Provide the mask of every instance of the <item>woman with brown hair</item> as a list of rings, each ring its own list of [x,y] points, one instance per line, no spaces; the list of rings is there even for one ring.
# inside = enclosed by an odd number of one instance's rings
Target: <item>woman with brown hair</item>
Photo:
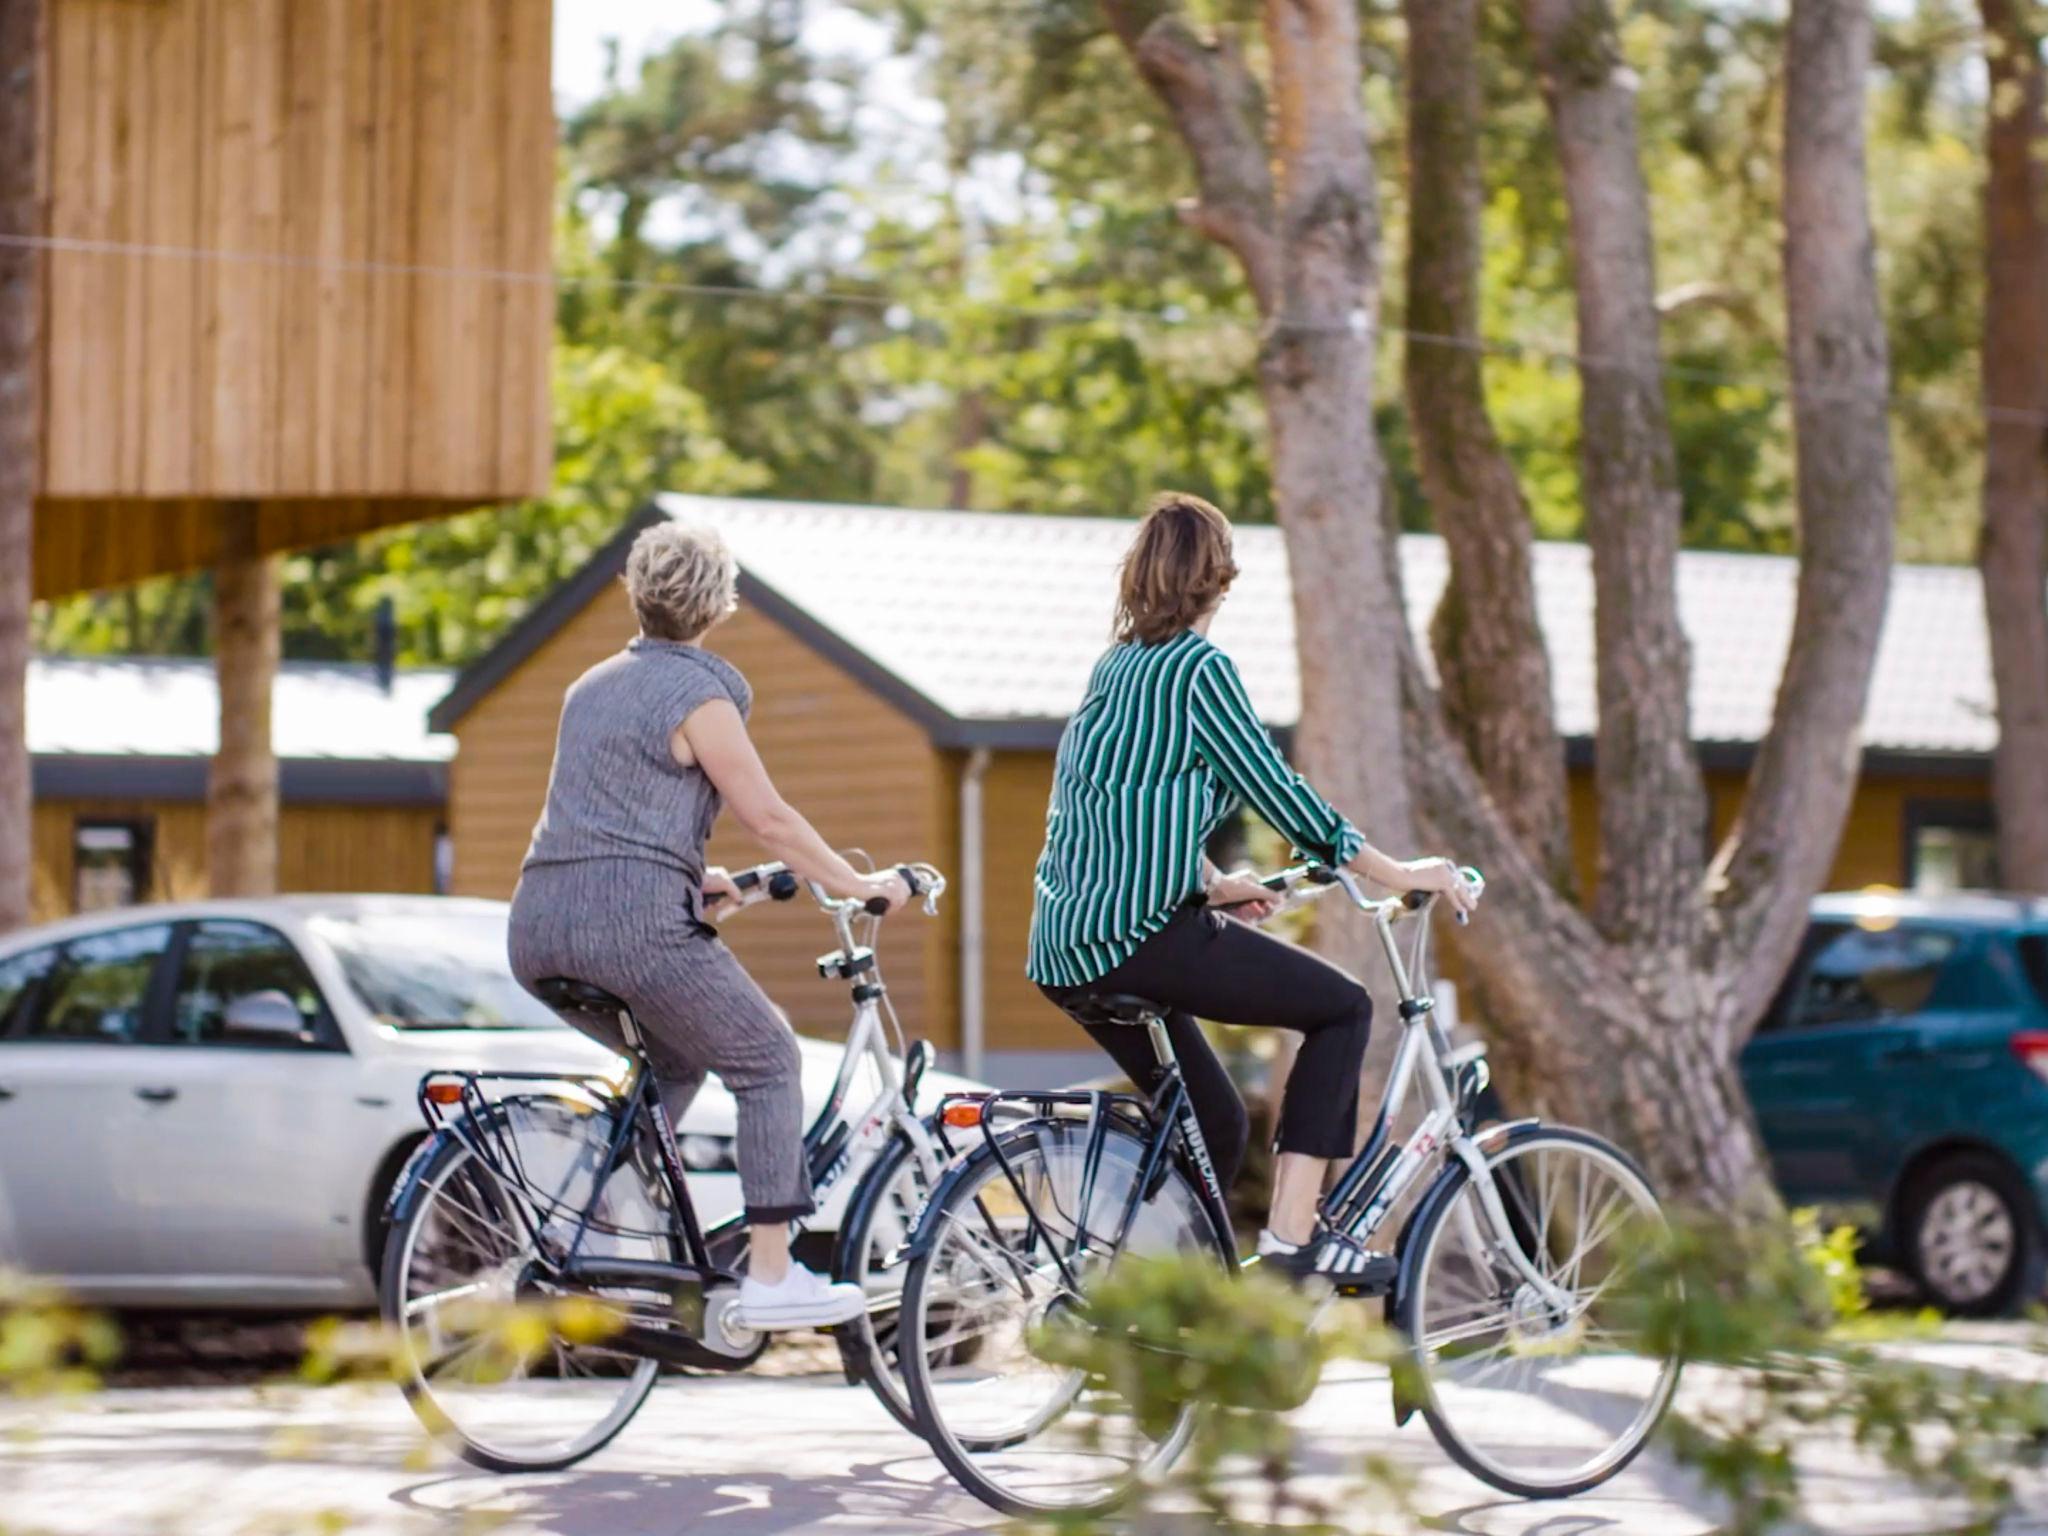
[[[1224,908],[1253,921],[1269,913],[1272,893],[1248,875],[1220,873],[1203,854],[1207,839],[1232,808],[1246,803],[1307,856],[1394,889],[1443,892],[1460,912],[1472,899],[1449,859],[1398,861],[1378,851],[1286,763],[1253,710],[1233,662],[1206,635],[1235,575],[1230,525],[1218,508],[1191,494],[1166,493],[1154,498],[1123,562],[1114,635],[1059,743],[1044,851],[1037,866],[1027,972],[1053,1002],[1069,1009],[1094,994],[1133,993],[1168,1008],[1167,1026],[1222,1187],[1230,1187],[1248,1139],[1245,1106],[1195,1020],[1293,1029],[1304,1037],[1278,1118],[1276,1188],[1258,1251],[1265,1262],[1298,1274],[1333,1266],[1336,1246],[1315,1229],[1315,1209],[1330,1159],[1349,1156],[1354,1148],[1360,1068],[1371,1021],[1371,1000],[1360,982],[1319,957],[1224,914]],[[1082,1023],[1143,1091],[1151,1089],[1159,1068],[1142,1031]]]

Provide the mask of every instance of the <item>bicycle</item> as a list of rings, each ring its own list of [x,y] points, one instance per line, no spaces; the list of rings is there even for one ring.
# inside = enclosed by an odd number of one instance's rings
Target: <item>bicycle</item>
[[[594,1013],[615,1020],[627,1049],[614,1076],[569,1078],[542,1072],[433,1072],[421,1080],[420,1105],[431,1131],[395,1185],[380,1291],[382,1314],[394,1331],[403,1392],[429,1430],[474,1465],[499,1472],[557,1470],[609,1444],[645,1402],[663,1365],[722,1371],[744,1370],[762,1354],[768,1335],[739,1326],[734,1311],[747,1234],[742,1213],[704,1232],[690,1197],[686,1166],[630,1006],[602,989],[569,977],[542,982],[541,997],[560,1014]],[[923,1040],[906,1048],[874,947],[883,903],[832,898],[813,883],[809,891],[832,924],[839,947],[817,960],[821,976],[849,982],[855,1011],[838,1076],[803,1142],[814,1188],[821,1200],[866,1148],[881,1144],[851,1193],[834,1246],[832,1278],[860,1283],[871,1295],[868,1313],[834,1330],[848,1382],[865,1381],[900,1423],[916,1428],[901,1380],[891,1368],[901,1254],[914,1219],[950,1154],[913,1106],[931,1052]],[[766,864],[734,876],[743,904],[794,898],[800,882],[784,865]],[[901,869],[931,916],[947,882],[931,865]],[[856,1116],[844,1113],[852,1088],[865,1071],[879,1083],[875,1097]]]
[[[1452,1049],[1425,984],[1427,922],[1405,962],[1393,925],[1430,908],[1427,894],[1372,902],[1344,872],[1304,864],[1265,878],[1287,906],[1342,888],[1372,919],[1397,985],[1401,1036],[1372,1133],[1318,1208],[1329,1233],[1328,1297],[1379,1298],[1415,1366],[1396,1376],[1396,1424],[1420,1411],[1437,1441],[1465,1469],[1502,1491],[1525,1498],[1563,1497],[1595,1487],[1628,1465],[1661,1419],[1678,1381],[1678,1359],[1630,1353],[1629,1292],[1617,1288],[1665,1220],[1646,1178],[1624,1153],[1590,1133],[1528,1119],[1478,1128],[1476,1105],[1489,1080],[1482,1045]],[[1092,1020],[1146,1029],[1164,1073],[1151,1096],[1090,1091],[1002,1092],[943,1101],[944,1124],[981,1124],[981,1141],[946,1173],[913,1233],[899,1319],[900,1366],[924,1436],[953,1477],[984,1502],[1012,1516],[1100,1513],[1170,1466],[1193,1432],[1193,1405],[1166,1428],[1147,1434],[1101,1384],[1040,1357],[1033,1338],[1048,1322],[1087,1322],[1087,1286],[1113,1265],[1198,1253],[1237,1266],[1232,1226],[1157,1003],[1131,995],[1092,998]],[[1437,1170],[1401,1230],[1394,1255],[1370,1254],[1365,1245],[1429,1168]],[[1419,1125],[1399,1146],[1390,1136],[1418,1076],[1429,1094]],[[963,1325],[979,1330],[972,1364],[957,1363]]]

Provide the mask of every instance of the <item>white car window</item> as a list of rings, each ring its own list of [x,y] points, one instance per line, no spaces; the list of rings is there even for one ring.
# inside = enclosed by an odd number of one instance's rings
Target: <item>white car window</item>
[[[432,913],[412,910],[321,915],[308,926],[333,951],[348,983],[368,1011],[382,1024],[411,1029],[504,1029],[567,1028],[556,1015],[518,985],[506,957],[506,918],[497,912]]]
[[[178,981],[173,1003],[171,1033],[175,1042],[192,1044],[296,1048],[300,1042],[278,1037],[254,1037],[231,1029],[227,1018],[232,1004],[268,992],[288,999],[300,1016],[307,1045],[315,1044],[323,1030],[324,1006],[320,993],[300,955],[280,932],[266,925],[247,921],[207,920],[191,929],[178,964]]]
[[[28,1039],[118,1043],[132,1042],[141,1034],[150,980],[171,936],[171,925],[160,923],[114,930],[75,939],[63,947],[53,971],[41,987],[31,1015],[24,1020],[17,1036]]]

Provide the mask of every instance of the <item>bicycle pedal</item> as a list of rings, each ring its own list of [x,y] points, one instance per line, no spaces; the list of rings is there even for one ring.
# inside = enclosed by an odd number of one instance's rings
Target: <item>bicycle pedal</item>
[[[1395,1290],[1399,1269],[1398,1262],[1391,1256],[1374,1253],[1361,1254],[1363,1262],[1358,1269],[1346,1273],[1326,1272],[1321,1276],[1331,1283],[1336,1294],[1342,1297],[1385,1297]]]
[[[1337,1295],[1344,1297],[1384,1297],[1393,1291],[1399,1272],[1398,1262],[1392,1256],[1376,1252],[1350,1241],[1333,1238],[1325,1241],[1316,1261],[1314,1275],[1330,1284]]]

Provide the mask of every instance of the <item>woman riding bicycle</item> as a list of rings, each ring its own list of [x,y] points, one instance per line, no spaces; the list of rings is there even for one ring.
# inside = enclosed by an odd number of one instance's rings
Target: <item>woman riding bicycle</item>
[[[1292,1029],[1304,1037],[1278,1117],[1276,1174],[1268,1226],[1258,1241],[1262,1261],[1293,1273],[1313,1271],[1322,1255],[1314,1214],[1329,1161],[1354,1151],[1360,1071],[1373,1009],[1359,981],[1309,952],[1224,915],[1227,909],[1253,921],[1268,914],[1273,893],[1249,875],[1220,873],[1204,855],[1206,841],[1237,803],[1247,803],[1307,857],[1351,870],[1392,890],[1442,892],[1462,912],[1472,899],[1449,859],[1397,861],[1380,852],[1288,766],[1253,710],[1233,662],[1206,638],[1211,623],[1236,574],[1229,521],[1216,507],[1192,495],[1166,493],[1154,498],[1123,561],[1112,646],[1099,661],[1059,744],[1045,846],[1037,866],[1027,972],[1051,1001],[1068,1009],[1095,994],[1144,996],[1169,1010],[1166,1024],[1222,1188],[1231,1187],[1249,1135],[1243,1100],[1195,1020]],[[1149,1091],[1161,1068],[1142,1031],[1083,1021],[1083,1026],[1143,1091]]]
[[[591,668],[566,691],[547,794],[512,905],[509,948],[513,970],[529,990],[546,977],[569,977],[596,985],[627,1001],[641,1027],[674,1125],[710,1070],[718,1073],[737,1104],[737,1160],[750,1230],[749,1269],[738,1300],[741,1323],[756,1330],[829,1326],[849,1320],[867,1305],[860,1287],[828,1282],[790,1258],[789,1223],[815,1209],[804,1153],[799,1051],[790,1026],[703,918],[708,905],[740,895],[723,870],[704,866],[704,845],[723,803],[771,855],[838,897],[883,898],[893,910],[911,895],[901,875],[858,873],[778,794],[746,731],[752,691],[735,667],[699,644],[705,633],[737,607],[737,567],[721,538],[712,530],[664,524],[641,533],[630,551],[624,581],[641,631],[624,650]],[[615,1050],[623,1043],[596,1020],[577,1021]]]

